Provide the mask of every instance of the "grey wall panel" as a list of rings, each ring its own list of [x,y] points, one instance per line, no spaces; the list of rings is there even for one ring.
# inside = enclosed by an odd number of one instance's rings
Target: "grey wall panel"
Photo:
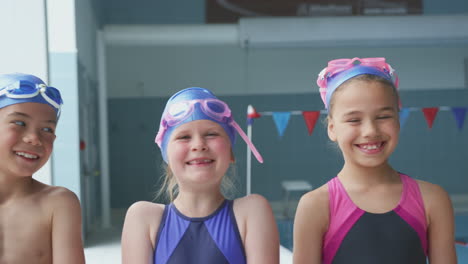
[[[329,60],[339,58],[368,57],[386,57],[401,78],[401,90],[454,89],[465,86],[464,59],[468,57],[468,45],[451,45],[411,47],[321,48],[278,48],[244,49],[233,46],[187,46],[160,46],[156,47],[114,46],[109,47],[107,55],[108,77],[108,94],[110,98],[144,97],[148,96],[165,97],[180,89],[191,86],[199,86],[212,87],[218,95],[282,94],[318,92],[316,81],[317,76]]]
[[[107,58],[108,78],[108,93],[111,98],[156,96],[160,97],[169,96],[178,90],[192,86],[214,87],[219,92],[228,92],[236,94],[243,94],[247,92],[244,80],[243,54],[241,48],[232,46],[208,46],[160,47],[156,48],[144,46],[138,47],[112,47],[108,48]]]
[[[153,200],[160,176],[162,160],[154,139],[160,116],[167,98],[146,97],[148,98],[109,99],[109,117],[111,158],[112,208],[124,208],[138,200]],[[289,125],[282,138],[278,136],[272,117],[266,116],[256,120],[253,127],[253,141],[265,159],[264,165],[252,160],[252,192],[262,194],[270,200],[278,200],[282,198],[281,181],[290,179],[309,180],[316,188],[337,174],[342,165],[341,154],[334,144],[328,140],[325,127],[319,119],[312,135],[308,137],[306,126],[300,114],[291,117]],[[465,130],[459,131],[450,111],[440,111],[432,129],[428,130],[422,112],[412,112],[401,132],[400,144],[391,159],[391,164],[398,170],[420,179],[427,180],[441,185],[452,194],[457,193],[466,193],[468,162],[468,129],[465,124]],[[248,104],[252,104],[260,111],[321,110],[322,104],[317,94],[306,94],[233,96],[221,96],[231,107],[239,124],[246,130],[246,118],[245,114]],[[421,107],[442,106],[468,106],[468,89],[446,89],[429,91],[403,91],[401,95],[403,104],[407,106]],[[237,195],[244,195],[245,185],[246,145],[239,137],[234,149],[236,158],[238,182],[240,191]]]

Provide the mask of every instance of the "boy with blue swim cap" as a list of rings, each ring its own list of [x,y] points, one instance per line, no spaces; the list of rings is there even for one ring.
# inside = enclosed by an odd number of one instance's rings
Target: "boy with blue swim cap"
[[[44,82],[36,76],[18,73],[8,74],[1,75],[0,82],[0,98],[1,96],[0,107],[1,108],[14,104],[32,102],[41,103],[49,105],[54,109],[58,117],[60,113],[60,109],[63,102],[59,91],[55,88],[46,86]]]
[[[60,92],[55,88],[47,86],[40,78],[29,74],[14,73],[12,74],[0,74],[0,136],[0,187],[0,214],[3,218],[0,222],[0,231],[3,241],[15,241],[2,246],[0,253],[0,258],[7,263],[73,263],[80,264],[84,263],[84,256],[81,235],[81,211],[79,202],[75,194],[65,188],[46,185],[36,180],[32,177],[47,161],[51,155],[55,138],[55,131],[59,116],[62,103]]]
[[[244,263],[271,264],[279,264],[279,241],[278,232],[270,205],[264,197],[255,194],[231,200],[226,199],[221,189],[221,184],[229,167],[235,161],[232,149],[237,132],[246,142],[259,161],[263,162],[262,157],[233,118],[229,106],[218,98],[209,90],[197,87],[191,87],[175,93],[168,101],[162,115],[158,132],[155,141],[161,149],[162,156],[167,166],[167,173],[162,191],[166,189],[171,203],[167,205],[141,201],[134,204],[128,210],[122,234],[122,264],[147,263],[149,258],[155,264],[182,263],[186,264],[197,263],[212,264],[223,263],[240,264]]]

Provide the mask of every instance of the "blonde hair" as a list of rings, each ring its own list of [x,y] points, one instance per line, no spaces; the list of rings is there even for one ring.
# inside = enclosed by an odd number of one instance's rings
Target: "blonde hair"
[[[163,162],[164,174],[163,172],[162,183],[160,188],[156,194],[156,199],[160,198],[172,203],[177,196],[179,192],[178,184],[170,167],[170,166]],[[236,185],[235,177],[236,173],[236,168],[235,163],[231,163],[225,175],[223,176],[220,188],[223,196],[229,199],[233,199],[238,192]]]

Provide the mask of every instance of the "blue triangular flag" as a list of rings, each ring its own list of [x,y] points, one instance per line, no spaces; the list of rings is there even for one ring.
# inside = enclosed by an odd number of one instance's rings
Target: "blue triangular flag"
[[[400,130],[404,126],[408,118],[410,113],[410,109],[408,108],[401,108],[399,113],[400,125]]]
[[[287,126],[290,118],[291,114],[290,112],[273,112],[273,118],[280,137],[282,137]]]
[[[452,109],[452,113],[453,113],[456,120],[457,124],[459,130],[462,130],[464,123],[465,118],[467,109],[466,107],[453,107]]]

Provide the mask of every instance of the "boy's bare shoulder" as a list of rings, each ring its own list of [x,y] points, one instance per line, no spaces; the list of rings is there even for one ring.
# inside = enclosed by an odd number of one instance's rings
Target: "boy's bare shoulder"
[[[33,195],[34,199],[39,202],[46,205],[50,205],[51,207],[60,206],[66,206],[74,204],[79,204],[79,200],[76,194],[68,189],[64,187],[47,185],[39,182],[36,182],[35,192]]]
[[[37,181],[33,180],[32,184],[27,187],[20,199],[12,199],[9,206],[2,208],[6,215],[12,215],[16,217],[5,217],[0,225],[0,231],[5,241],[17,241],[8,247],[8,252],[2,253],[4,258],[11,260],[5,263],[31,263],[30,259],[35,259],[34,263],[52,263],[52,259],[61,254],[68,254],[66,250],[54,250],[63,247],[68,249],[72,248],[77,250],[79,255],[81,244],[81,213],[79,200],[73,192],[63,187],[50,186]],[[70,246],[69,242],[77,246]],[[41,256],[40,260],[36,257]]]

